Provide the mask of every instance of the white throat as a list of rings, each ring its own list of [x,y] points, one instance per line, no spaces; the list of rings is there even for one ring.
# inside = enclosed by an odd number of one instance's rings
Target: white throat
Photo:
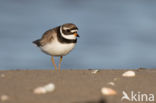
[[[62,31],[62,26],[60,26],[60,32],[62,36],[66,39],[72,40],[70,39],[76,39],[76,36],[74,35],[65,35]]]

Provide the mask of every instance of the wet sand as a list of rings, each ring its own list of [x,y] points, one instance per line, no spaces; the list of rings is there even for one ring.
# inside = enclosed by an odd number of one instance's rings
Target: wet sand
[[[5,71],[1,70],[0,73],[0,96],[7,95],[8,99],[4,101],[1,98],[0,103],[132,103],[132,101],[125,100],[121,101],[121,97],[123,96],[122,92],[125,91],[129,96],[132,91],[138,95],[138,91],[141,94],[145,93],[148,94],[152,93],[152,94],[156,95],[156,69],[135,69],[136,76],[134,77],[123,77],[122,75],[125,71],[129,71],[127,70],[101,70],[93,75],[92,70],[63,70],[59,72],[60,71],[48,70],[9,70]],[[34,94],[33,91],[36,87],[42,86],[51,83],[55,84],[55,91],[44,94]],[[117,93],[116,95],[110,96],[103,95],[101,92],[101,87],[105,87],[114,89]],[[110,85],[109,82],[113,82],[114,84],[115,85]],[[133,101],[133,103],[140,103],[137,101]],[[153,102],[149,102],[149,101],[146,103],[155,103]]]

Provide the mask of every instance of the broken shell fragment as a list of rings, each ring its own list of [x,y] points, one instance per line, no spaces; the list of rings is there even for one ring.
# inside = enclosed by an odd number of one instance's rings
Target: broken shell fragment
[[[109,82],[108,85],[114,86],[116,84],[113,82]]]
[[[125,77],[134,77],[135,76],[135,72],[133,71],[127,71],[123,73],[122,76]]]
[[[110,88],[103,87],[101,90],[101,93],[104,95],[111,96],[112,95],[116,95],[118,93],[116,91]]]
[[[100,71],[98,70],[92,70],[93,71],[90,73],[95,74]]]
[[[35,88],[34,91],[35,94],[43,94],[54,91],[55,89],[55,85],[52,83],[50,83],[44,86]]]
[[[46,90],[42,87],[37,87],[39,88],[34,89],[34,93],[37,94],[45,94],[46,92]]]

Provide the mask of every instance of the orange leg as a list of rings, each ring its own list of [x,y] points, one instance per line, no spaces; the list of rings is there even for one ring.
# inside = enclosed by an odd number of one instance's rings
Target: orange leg
[[[57,67],[55,63],[54,57],[52,55],[51,60],[53,65],[55,69],[56,71],[57,69]]]
[[[59,72],[61,69],[61,64],[63,57],[64,56],[60,56],[59,67],[58,65]]]

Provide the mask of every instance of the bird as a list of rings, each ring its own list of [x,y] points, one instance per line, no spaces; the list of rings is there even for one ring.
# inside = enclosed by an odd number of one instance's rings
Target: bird
[[[42,52],[51,56],[51,60],[53,65],[56,71],[57,70],[61,70],[61,64],[63,57],[64,56],[68,54],[68,53],[72,51],[75,46],[77,42],[77,38],[80,37],[78,33],[76,32],[78,32],[78,28],[75,24],[71,23],[67,23],[63,24],[54,28],[50,29],[43,33],[43,34],[41,38],[34,41],[33,42],[36,46],[40,48]],[[55,63],[54,57],[60,57],[58,68],[57,67]]]

